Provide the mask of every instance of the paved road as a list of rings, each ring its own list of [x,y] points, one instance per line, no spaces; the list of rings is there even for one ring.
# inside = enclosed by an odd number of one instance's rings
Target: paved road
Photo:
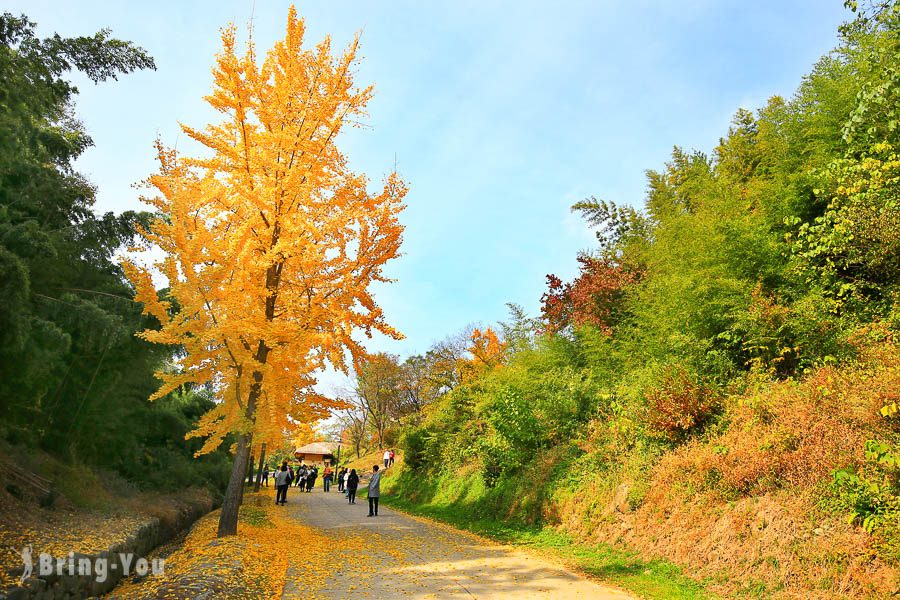
[[[413,518],[384,507],[377,518],[367,518],[367,502],[364,497],[351,506],[335,488],[327,495],[320,488],[309,494],[290,489],[286,513],[313,528],[332,542],[328,552],[307,552],[299,546],[296,551],[297,562],[288,571],[283,599],[307,598],[328,599],[346,598],[483,599],[546,599],[577,598],[603,600],[625,600],[634,598],[624,592],[589,581],[551,562],[510,547],[488,542],[465,532]],[[329,577],[321,576],[327,572],[335,573]]]

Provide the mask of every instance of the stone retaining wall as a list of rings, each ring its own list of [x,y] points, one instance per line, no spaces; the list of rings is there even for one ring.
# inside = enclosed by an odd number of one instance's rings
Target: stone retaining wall
[[[70,575],[67,557],[61,574],[39,575],[38,556],[34,557],[33,575],[21,585],[0,592],[0,600],[70,600],[97,597],[109,592],[126,576],[126,565],[130,576],[134,576],[136,563],[139,558],[146,557],[151,551],[174,537],[214,508],[211,502],[192,501],[184,505],[173,522],[166,522],[153,518],[144,523],[124,542],[93,555],[77,554],[71,555],[75,565]],[[93,570],[90,575],[78,575],[77,567],[79,559],[87,559],[92,567],[100,560],[106,565],[106,579],[100,583]],[[132,558],[128,564],[128,555]],[[22,568],[17,575],[21,576]]]

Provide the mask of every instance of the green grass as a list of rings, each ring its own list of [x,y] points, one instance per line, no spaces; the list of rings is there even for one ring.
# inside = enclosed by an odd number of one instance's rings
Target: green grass
[[[471,511],[464,506],[453,504],[414,503],[406,499],[391,495],[384,495],[381,502],[401,511],[434,519],[507,544],[533,548],[549,553],[576,567],[581,571],[602,581],[626,589],[643,598],[674,600],[688,600],[714,598],[701,584],[684,575],[678,567],[671,563],[659,560],[644,560],[634,553],[605,544],[589,545],[574,543],[570,537],[552,528],[498,520],[484,516],[473,518]]]
[[[239,509],[239,520],[250,525],[262,527],[274,527],[274,523],[269,519],[266,509],[260,505],[242,504]]]

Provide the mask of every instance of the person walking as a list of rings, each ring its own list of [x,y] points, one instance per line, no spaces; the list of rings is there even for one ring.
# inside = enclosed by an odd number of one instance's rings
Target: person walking
[[[348,501],[349,504],[355,504],[355,499],[358,485],[359,481],[359,477],[355,469],[351,469],[347,477],[346,487],[347,491]]]
[[[301,492],[305,488],[305,484],[308,474],[308,470],[305,465],[301,465],[297,471],[297,487],[301,488]]]
[[[372,474],[369,481],[367,495],[369,503],[369,512],[368,517],[378,516],[378,504],[380,496],[380,481],[382,473],[379,472],[379,465],[374,465]]]
[[[318,474],[317,468],[314,466],[307,472],[306,489],[307,493],[311,492],[314,487],[316,478],[317,478]]]
[[[388,468],[390,460],[391,456],[390,455],[390,451],[386,449],[384,452],[383,456],[384,468]]]
[[[336,478],[337,476],[338,490],[340,492],[344,492],[344,477],[346,470],[345,468],[341,468],[338,472]]]
[[[350,470],[345,468],[343,477],[344,493],[345,497],[348,496],[348,481],[350,474]]]
[[[323,476],[323,482],[324,492],[328,493],[330,491],[330,487],[333,475],[333,473],[330,467],[326,465],[324,469]]]
[[[393,449],[389,449],[389,466],[393,466],[395,458],[395,453]]]
[[[286,504],[286,498],[287,490],[290,485],[288,479],[290,476],[287,465],[283,464],[280,471],[277,472],[275,476],[276,498],[276,505],[280,504],[282,505]]]

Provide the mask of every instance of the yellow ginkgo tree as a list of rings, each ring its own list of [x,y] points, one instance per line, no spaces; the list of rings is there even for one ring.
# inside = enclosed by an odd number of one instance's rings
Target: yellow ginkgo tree
[[[365,349],[352,335],[377,331],[397,339],[402,336],[387,323],[370,290],[372,282],[385,281],[384,264],[399,254],[403,229],[398,219],[407,187],[393,172],[378,193],[369,193],[366,176],[352,172],[335,142],[343,127],[358,120],[372,94],[372,87],[358,88],[352,82],[359,37],[341,54],[333,56],[329,37],[310,50],[303,47],[304,22],[291,7],[285,36],[259,61],[251,41],[239,55],[234,25],[224,30],[214,70],[214,89],[205,99],[223,118],[201,129],[181,126],[186,135],[208,148],[201,156],[182,156],[158,143],[159,171],[147,180],[153,193],[143,199],[159,212],[143,235],[164,256],[154,266],[168,281],[168,294],[160,299],[148,268],[128,260],[123,265],[145,310],[161,322],[161,328],[140,333],[145,340],[184,349],[176,371],[158,374],[164,383],[154,396],[159,397],[186,383],[213,383],[219,403],[203,417],[193,435],[207,438],[202,453],[216,448],[227,434],[236,434],[235,459],[220,518],[218,536],[236,534],[237,512],[252,441],[270,441],[297,421],[319,419],[334,402],[314,392],[315,376],[329,364],[342,371],[365,358]]]

